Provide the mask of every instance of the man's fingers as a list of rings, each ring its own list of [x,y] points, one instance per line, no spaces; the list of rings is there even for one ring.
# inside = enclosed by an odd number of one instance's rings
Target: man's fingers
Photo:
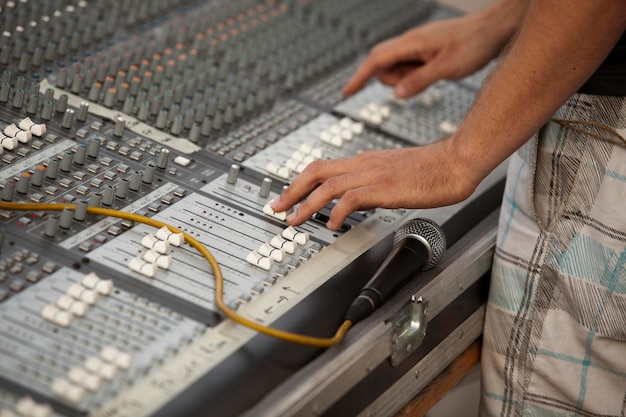
[[[344,224],[347,217],[352,213],[358,210],[363,210],[372,209],[381,206],[382,202],[377,194],[380,187],[372,186],[365,186],[358,188],[349,190],[345,192],[331,211],[329,220],[326,225],[331,230],[337,230]]]
[[[366,84],[368,80],[382,71],[407,61],[414,61],[418,60],[418,53],[414,44],[409,44],[401,37],[396,37],[381,43],[374,47],[354,74],[344,87],[342,91],[344,95],[351,95],[357,92]]]
[[[306,197],[321,184],[327,180],[342,175],[350,170],[350,165],[349,160],[337,159],[339,160],[327,160],[315,161],[308,165],[306,169],[296,177],[293,181],[281,195],[279,199],[272,204],[272,208],[277,212],[286,211],[302,200]]]
[[[377,182],[377,178],[374,170],[366,170],[352,171],[348,169],[345,173],[330,177],[309,194],[296,210],[288,218],[288,223],[292,225],[298,225],[309,219],[313,214],[326,206],[335,199],[340,199],[340,203],[346,196],[346,200],[341,206],[354,207],[343,218],[356,209],[362,203],[354,198],[360,195],[354,191]],[[379,201],[369,202],[370,206],[374,207]],[[354,166],[354,164],[343,164],[346,166]],[[335,228],[336,229],[342,224],[337,224]],[[342,213],[341,209],[338,213]]]
[[[402,98],[407,98],[415,95],[421,92],[436,81],[447,76],[441,70],[436,57],[435,59],[410,72],[406,73],[404,77],[396,83],[394,91],[396,96]]]
[[[380,64],[374,61],[370,54],[353,75],[343,88],[342,93],[347,96],[351,95],[355,93],[361,89],[368,81],[371,78],[378,72],[380,68]]]
[[[415,62],[413,63],[403,63],[395,66],[391,68],[385,70],[381,70],[378,74],[378,78],[381,83],[388,86],[394,86],[396,85],[411,72],[423,65],[423,62]]]

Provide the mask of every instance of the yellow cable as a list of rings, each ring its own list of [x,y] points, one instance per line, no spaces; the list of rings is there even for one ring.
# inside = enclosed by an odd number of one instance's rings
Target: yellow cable
[[[353,323],[347,320],[340,326],[332,338],[321,338],[297,334],[261,325],[238,314],[227,306],[223,299],[223,278],[220,266],[211,253],[196,239],[174,227],[167,224],[151,218],[131,213],[97,207],[87,207],[87,212],[91,214],[114,217],[148,225],[157,228],[167,227],[171,232],[183,234],[185,241],[201,253],[211,267],[215,278],[215,303],[218,309],[228,318],[240,324],[263,334],[285,341],[316,347],[330,347],[340,343]],[[75,210],[76,206],[72,204],[40,203],[22,203],[0,202],[0,210],[29,211],[61,211],[67,208]]]

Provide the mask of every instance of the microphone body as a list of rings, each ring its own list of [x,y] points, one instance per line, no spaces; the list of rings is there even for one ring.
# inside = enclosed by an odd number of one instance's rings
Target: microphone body
[[[419,271],[429,269],[440,261],[446,247],[445,236],[439,225],[428,219],[413,219],[401,227],[395,234],[393,248],[382,264],[361,291],[348,310],[345,318],[355,323],[368,316],[405,284]]]

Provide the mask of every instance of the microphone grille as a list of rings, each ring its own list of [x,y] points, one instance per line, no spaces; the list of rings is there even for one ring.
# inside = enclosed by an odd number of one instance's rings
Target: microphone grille
[[[432,220],[424,218],[417,218],[409,221],[400,227],[394,236],[394,246],[400,242],[404,238],[410,235],[420,237],[425,240],[428,244],[432,253],[431,259],[424,268],[424,270],[430,269],[438,263],[439,263],[446,249],[446,240],[444,232],[438,224]]]

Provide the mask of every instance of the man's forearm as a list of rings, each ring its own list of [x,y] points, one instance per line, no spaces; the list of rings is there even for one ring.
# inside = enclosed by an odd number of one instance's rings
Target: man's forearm
[[[530,3],[525,19],[506,56],[482,89],[468,115],[452,139],[462,167],[470,176],[483,177],[518,148],[553,115],[556,110],[589,78],[608,54],[623,32],[626,25],[626,3],[622,0],[575,1],[567,0],[535,0]]]

